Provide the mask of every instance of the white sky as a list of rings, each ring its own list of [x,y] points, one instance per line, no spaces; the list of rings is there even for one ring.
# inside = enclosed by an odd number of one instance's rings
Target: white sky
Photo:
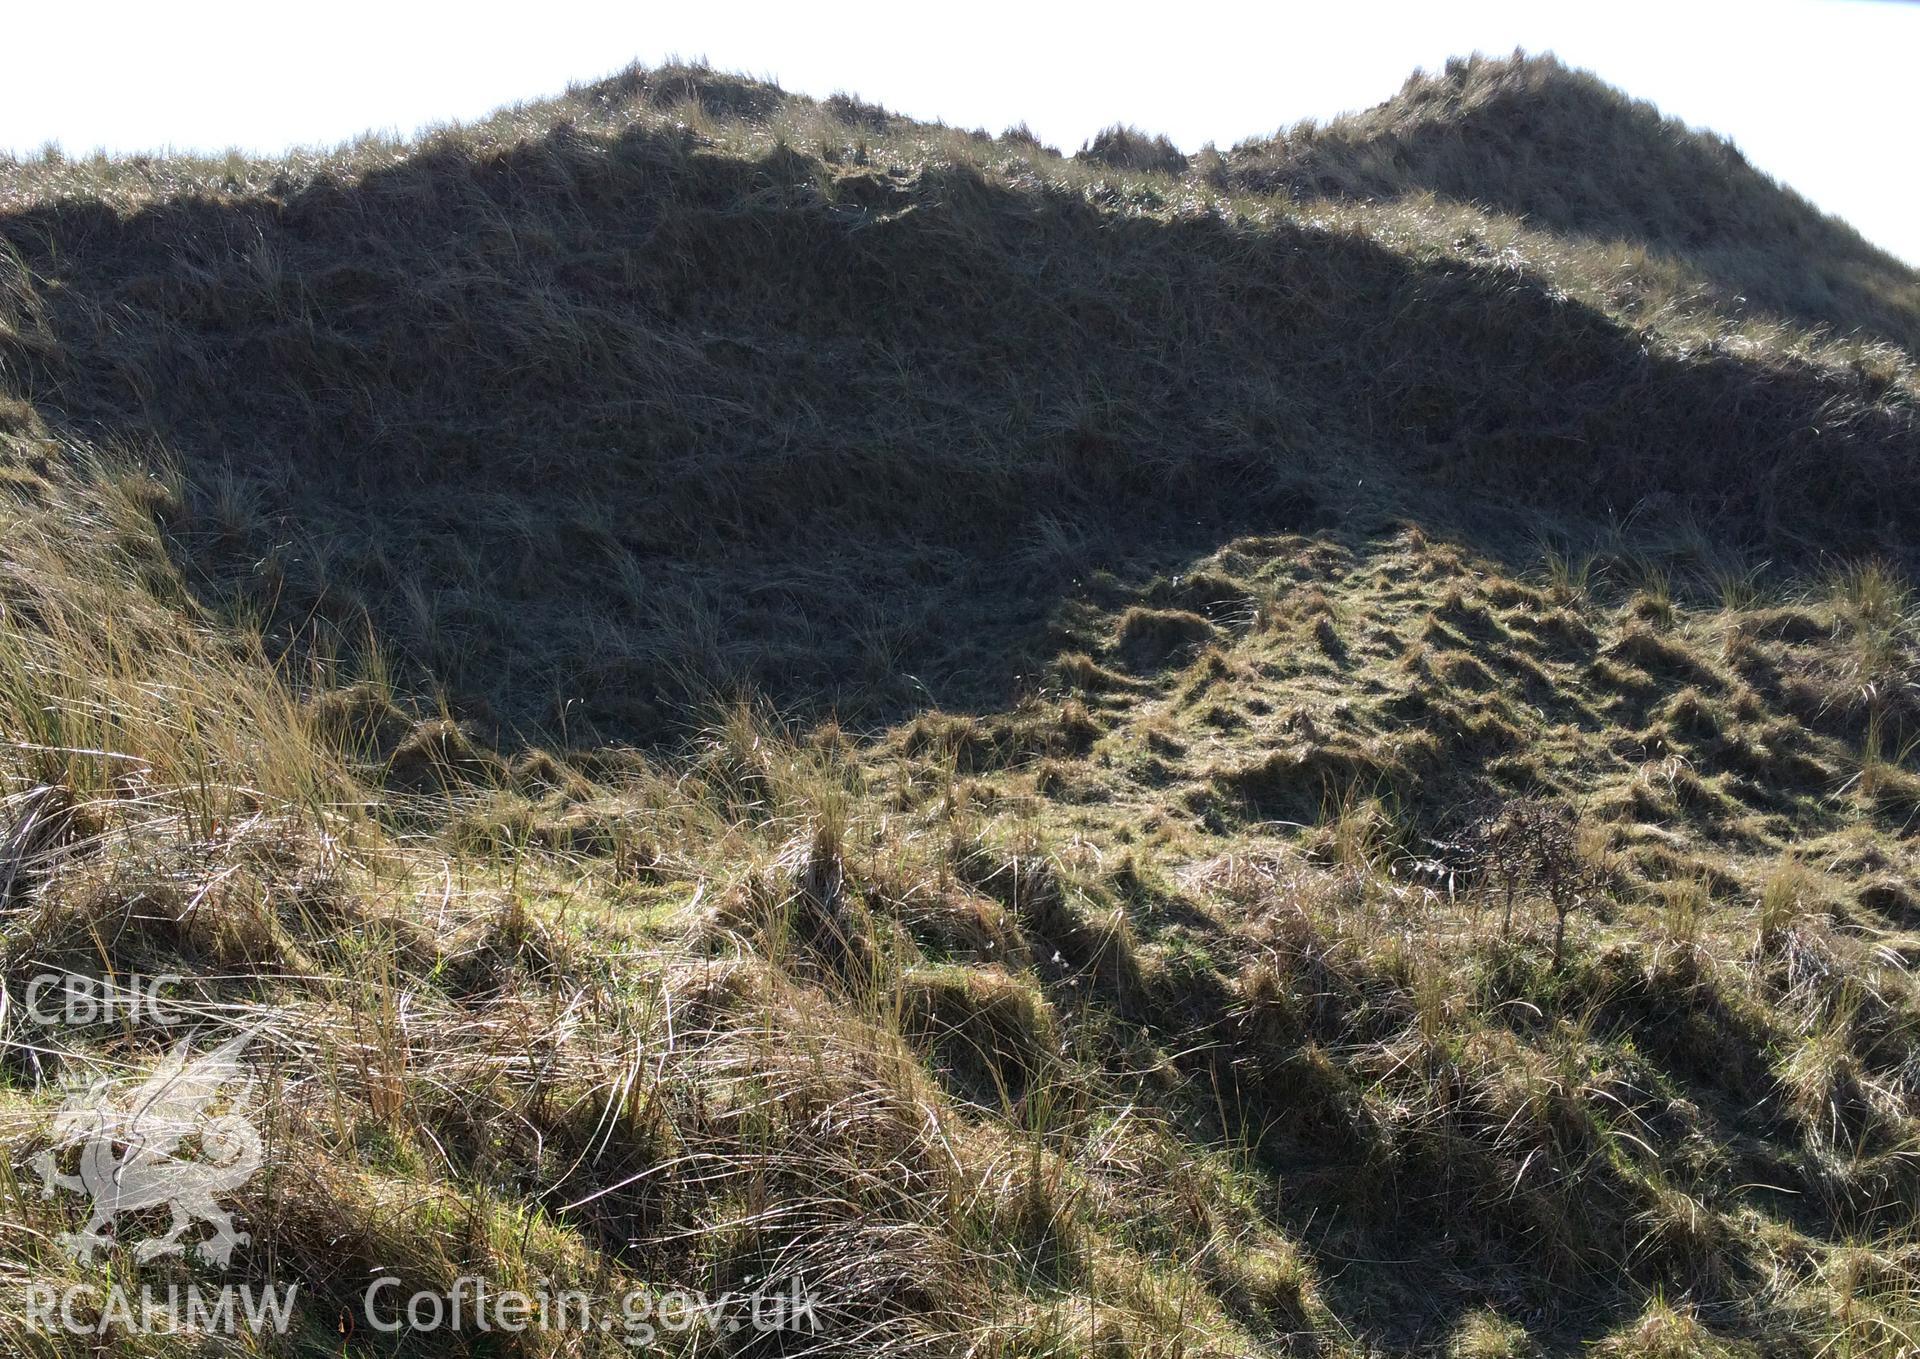
[[[333,143],[369,129],[408,131],[542,95],[638,61],[705,55],[717,67],[776,77],[788,90],[820,96],[849,90],[913,116],[996,130],[1024,118],[1042,138],[1071,152],[1097,128],[1118,120],[1166,133],[1184,148],[1232,141],[1384,100],[1415,66],[1437,67],[1450,54],[1550,50],[1685,119],[1731,136],[1755,163],[1907,260],[1920,265],[1920,5],[1887,0],[1675,0],[1574,5],[1545,0],[1391,2],[1076,4],[957,2],[726,4],[521,0],[509,6],[356,0],[49,5],[19,0],[0,23],[9,58],[0,91],[0,146],[24,153],[56,140],[68,151],[255,148]]]

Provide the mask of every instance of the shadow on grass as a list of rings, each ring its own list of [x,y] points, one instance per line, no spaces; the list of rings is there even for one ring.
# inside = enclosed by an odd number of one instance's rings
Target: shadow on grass
[[[286,648],[377,638],[410,688],[438,693],[503,739],[659,741],[679,728],[692,695],[753,686],[783,708],[871,725],[921,707],[998,710],[1061,648],[1055,614],[1099,568],[1144,578],[1242,533],[1316,528],[1362,536],[1399,517],[1500,554],[1546,525],[1670,510],[1772,552],[1887,549],[1920,523],[1920,436],[1899,394],[1781,361],[1653,352],[1641,336],[1520,276],[1462,262],[1421,263],[1364,239],[1291,222],[1256,229],[1206,214],[1167,220],[949,167],[903,172],[823,162],[783,148],[758,159],[717,156],[680,131],[591,136],[562,127],[540,140],[486,153],[445,142],[351,184],[322,180],[273,200],[169,200],[123,216],[97,203],[62,201],[0,218],[47,322],[36,345],[0,334],[0,366],[70,436],[167,451],[185,477],[166,530],[189,579],[215,606],[258,614]]]

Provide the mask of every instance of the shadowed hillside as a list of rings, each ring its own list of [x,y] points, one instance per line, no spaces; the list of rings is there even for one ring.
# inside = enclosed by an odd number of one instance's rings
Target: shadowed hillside
[[[678,125],[543,129],[531,140],[447,139],[358,175],[132,203],[55,199],[0,216],[17,299],[10,365],[44,417],[80,440],[165,445],[185,479],[167,530],[191,578],[213,598],[263,617],[285,646],[316,626],[356,641],[372,630],[458,704],[529,735],[571,721],[608,738],[654,740],[676,727],[686,690],[754,686],[779,701],[866,721],[924,703],[999,706],[1045,657],[1047,617],[1090,568],[1153,570],[1238,531],[1350,521],[1363,531],[1400,514],[1469,527],[1482,545],[1509,551],[1566,517],[1692,517],[1719,538],[1764,553],[1861,552],[1913,538],[1920,511],[1912,388],[1901,378],[1740,346],[1687,349],[1496,260],[1404,253],[1351,226],[1243,219],[1237,206],[1117,211],[957,133],[881,156],[860,147],[873,124],[809,108],[826,142],[769,129],[773,92],[729,85],[714,101],[776,144],[733,151]]]
[[[1919,489],[1912,277],[1709,140],[1548,61],[1474,59],[1363,116],[1189,161],[1152,133],[1116,126],[1067,159],[1031,138],[917,124],[847,94],[818,101],[701,68],[640,69],[428,137],[263,160],[43,158],[0,166],[0,1344],[29,1355],[628,1355],[625,1325],[393,1332],[363,1310],[367,1286],[578,1289],[615,1315],[636,1290],[806,1291],[818,1330],[699,1326],[648,1338],[679,1356],[1359,1356],[1898,1357],[1920,1325],[1920,758]],[[167,1251],[164,1204],[88,1224],[84,1165],[152,1130],[72,1103],[154,1088],[179,1040],[202,1053],[243,1037],[252,1062],[181,1154],[230,1168],[258,1135],[262,1167],[219,1198],[246,1236],[231,1257]],[[43,1291],[241,1281],[301,1288],[285,1335],[138,1334],[97,1309],[50,1327]],[[20,1002],[49,970],[85,979],[165,976],[180,1024],[44,1024]]]

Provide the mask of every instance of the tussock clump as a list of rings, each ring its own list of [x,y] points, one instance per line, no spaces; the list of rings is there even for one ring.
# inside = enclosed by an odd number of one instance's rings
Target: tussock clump
[[[1720,765],[1760,781],[1764,792],[1827,790],[1838,782],[1832,770],[1809,751],[1804,732],[1796,726],[1770,728],[1756,733],[1737,732],[1726,735],[1710,748],[1711,758]]]
[[[44,857],[31,878],[15,877],[14,907],[33,910],[8,922],[10,963],[32,960],[80,970],[102,967],[142,975],[162,973],[184,962],[196,970],[224,969],[246,973],[298,973],[316,964],[315,947],[337,963],[337,931],[369,925],[360,907],[344,895],[337,879],[339,848],[293,819],[259,817],[200,837],[179,837],[165,822],[124,822],[103,829],[83,852]],[[0,859],[0,882],[6,881],[5,861]]]
[[[1274,1048],[1229,1031],[1232,1065],[1223,1077],[1224,1087],[1235,1091],[1249,1118],[1256,1119],[1267,1140],[1277,1146],[1293,1146],[1363,1162],[1376,1151],[1383,1133],[1358,1077],[1349,1075],[1335,1055],[1315,1039]]]
[[[1605,949],[1595,961],[1590,980],[1607,1008],[1632,1024],[1647,1048],[1684,1074],[1749,1098],[1763,1088],[1767,1052],[1775,1037],[1772,1021],[1764,1006],[1733,984],[1711,956],[1696,948],[1666,948],[1648,952],[1624,945]]]
[[[1541,1352],[1523,1326],[1489,1309],[1468,1313],[1455,1328],[1447,1343],[1447,1359],[1532,1359]]]
[[[849,880],[835,828],[824,825],[799,834],[781,848],[772,863],[751,874],[718,912],[714,925],[724,939],[745,940],[759,956],[798,975],[818,980],[831,980],[858,990],[879,982],[882,959],[869,905]]]
[[[1614,1330],[1596,1348],[1596,1352],[1610,1359],[1722,1359],[1733,1354],[1698,1318],[1693,1308],[1684,1304],[1677,1308],[1656,1296],[1638,1317]]]
[[[1213,641],[1218,634],[1213,624],[1199,614],[1187,610],[1157,609],[1136,606],[1128,609],[1121,617],[1115,635],[1117,648],[1130,664],[1143,668],[1153,668],[1195,651]]]
[[[1718,709],[1697,687],[1690,686],[1675,695],[1667,704],[1662,715],[1671,730],[1680,736],[1694,740],[1711,740],[1721,734],[1725,720]]]
[[[60,785],[39,784],[0,798],[0,913],[17,902],[24,902],[54,866],[55,856],[86,836],[89,818],[83,815],[70,790]]]
[[[1862,907],[1907,928],[1920,921],[1920,896],[1910,884],[1893,878],[1866,884],[1860,888],[1856,899]]]
[[[1020,856],[998,859],[982,849],[964,855],[957,867],[977,887],[1003,903],[1014,914],[1039,961],[1074,977],[1083,975],[1121,1006],[1133,1006],[1143,995],[1142,973],[1131,928],[1123,909],[1099,910],[1093,902],[1071,891],[1054,863],[1042,857]]]
[[[1523,635],[1529,632],[1557,650],[1568,653],[1584,653],[1594,649],[1598,640],[1592,628],[1571,609],[1558,608],[1542,613],[1516,617],[1509,620],[1513,628]]]
[[[1163,135],[1150,135],[1130,126],[1116,124],[1098,132],[1077,154],[1075,158],[1099,163],[1115,169],[1176,175],[1185,174],[1189,164],[1188,158]]]
[[[575,971],[575,961],[568,952],[569,942],[529,913],[522,901],[511,898],[474,903],[474,917],[440,941],[436,968],[451,994],[469,999],[482,994],[511,994],[513,980],[522,975],[540,982]]]
[[[1053,670],[1063,684],[1089,693],[1124,692],[1138,687],[1139,681],[1102,666],[1084,652],[1071,652],[1057,658],[1053,664]]]
[[[1450,687],[1480,693],[1493,689],[1497,685],[1494,676],[1478,658],[1463,652],[1451,651],[1441,653],[1434,657],[1432,665],[1439,678]]]
[[[919,947],[937,960],[1022,968],[1032,963],[1031,952],[1017,922],[1001,902],[957,884],[941,891],[916,878],[892,901],[882,892],[882,904],[896,914]]]
[[[347,758],[362,762],[387,763],[414,732],[415,722],[393,700],[391,695],[373,681],[360,681],[341,688],[324,690],[308,702],[317,734],[340,750]]]
[[[1042,142],[1024,120],[1005,129],[1000,136],[1001,141],[1049,156],[1057,157],[1061,154],[1058,149]]]
[[[1483,759],[1520,748],[1524,743],[1524,732],[1497,708],[1468,703],[1440,702],[1429,706],[1427,722],[1429,732],[1444,736],[1448,748]]]
[[[1058,1043],[1051,1008],[1034,988],[1001,968],[949,968],[912,970],[901,979],[902,1031],[952,1074],[973,1099],[1000,1105],[1021,1099],[1055,1058]]]
[[[1242,1039],[1258,1050],[1281,1054],[1303,1041],[1309,1033],[1309,999],[1295,991],[1295,978],[1280,956],[1270,956],[1252,962],[1239,976],[1235,985],[1237,1008],[1233,1021]]]
[[[1674,602],[1669,592],[1664,588],[1657,591],[1642,588],[1627,602],[1626,611],[1633,617],[1647,623],[1657,630],[1663,631],[1672,627],[1676,617]]]
[[[1763,957],[1787,952],[1798,941],[1801,922],[1814,912],[1819,903],[1820,892],[1813,874],[1799,859],[1784,859],[1768,876],[1761,887],[1756,950]]]
[[[1903,828],[1914,825],[1920,816],[1920,773],[1907,766],[1913,752],[1920,749],[1920,736],[1899,752],[1885,750],[1879,722],[1871,722],[1868,728],[1864,749],[1859,753],[1853,787],[1859,799],[1886,819]]]
[[[1830,584],[1842,625],[1838,645],[1812,669],[1822,689],[1821,705],[1853,720],[1869,730],[1904,742],[1920,734],[1920,616],[1905,578],[1886,562],[1873,560],[1839,573]]]
[[[412,793],[442,793],[465,788],[488,788],[506,781],[507,763],[488,747],[478,742],[466,727],[448,717],[421,722],[402,738],[386,761],[385,779],[395,789]]]
[[[1213,772],[1212,782],[1264,815],[1301,814],[1304,818],[1350,788],[1370,788],[1389,783],[1399,771],[1399,761],[1387,752],[1356,743],[1339,741],[1293,745],[1274,751],[1250,763]]]
[[[777,86],[704,67],[673,64],[652,70],[636,67],[583,87],[580,97],[603,105],[640,100],[662,109],[688,104],[714,116],[758,121],[768,118],[789,100]]]
[[[512,787],[526,796],[573,802],[583,801],[592,797],[595,791],[593,783],[585,774],[549,751],[531,750],[522,753],[513,759],[508,766],[507,777]]]
[[[1298,1251],[1287,1242],[1277,1239],[1247,1247],[1219,1240],[1206,1258],[1211,1285],[1228,1306],[1264,1330],[1270,1328],[1286,1335],[1297,1335],[1310,1329],[1315,1302],[1312,1273]]]
[[[1483,594],[1496,607],[1521,610],[1523,614],[1543,615],[1554,611],[1555,607],[1552,598],[1547,592],[1505,577],[1495,576],[1485,581],[1481,587]]]
[[[841,122],[853,127],[872,132],[885,132],[895,116],[882,106],[865,100],[854,94],[840,93],[831,96],[822,102],[821,107]]]
[[[1157,583],[1148,593],[1155,604],[1200,614],[1217,623],[1226,624],[1251,622],[1255,612],[1255,597],[1244,585],[1218,571],[1200,570],[1181,575],[1168,582]]]
[[[1466,636],[1482,640],[1500,640],[1506,636],[1506,626],[1492,611],[1483,597],[1456,584],[1446,590],[1441,601],[1431,614],[1430,632],[1435,631],[1434,624],[1443,624],[1456,629]]]
[[[1604,653],[1607,658],[1623,663],[1655,676],[1686,683],[1708,692],[1718,692],[1725,687],[1719,677],[1686,646],[1645,627],[1631,626]]]
[[[1833,624],[1809,610],[1793,606],[1780,607],[1746,612],[1736,616],[1731,625],[1734,631],[1744,636],[1799,646],[1814,644],[1830,639],[1833,634]]]
[[[1730,1226],[1721,1214],[1684,1192],[1662,1184],[1649,1184],[1645,1191],[1646,1203],[1632,1223],[1638,1238],[1633,1243],[1634,1265],[1676,1288],[1713,1292],[1723,1285],[1735,1244]]]
[[[1326,657],[1336,663],[1343,663],[1347,659],[1348,650],[1333,619],[1327,616],[1320,616],[1313,621],[1310,634],[1315,647]]]
[[[1051,756],[1084,754],[1102,734],[1103,728],[1083,703],[1071,699],[1060,705],[1030,704],[1013,713],[980,718],[963,715],[932,713],[918,718],[904,731],[903,747],[910,756],[941,763],[964,775],[1019,766]]]

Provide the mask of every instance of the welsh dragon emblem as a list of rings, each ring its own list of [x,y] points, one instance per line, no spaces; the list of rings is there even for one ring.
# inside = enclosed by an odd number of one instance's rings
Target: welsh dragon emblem
[[[184,1039],[142,1085],[117,1100],[112,1080],[99,1079],[73,1094],[54,1115],[55,1146],[32,1159],[46,1198],[61,1190],[85,1194],[92,1199],[91,1215],[79,1232],[63,1234],[59,1242],[78,1262],[91,1262],[96,1251],[113,1245],[115,1220],[121,1215],[164,1206],[172,1213],[166,1235],[141,1241],[134,1253],[140,1262],[186,1252],[181,1237],[198,1221],[211,1226],[214,1234],[193,1248],[198,1259],[225,1269],[235,1247],[248,1241],[215,1199],[244,1185],[263,1163],[262,1141],[257,1131],[238,1111],[211,1118],[207,1113],[225,1087],[248,1083],[241,1056],[253,1035],[247,1032],[195,1060]],[[59,1169],[61,1153],[78,1146],[78,1174],[68,1176]],[[196,1138],[201,1159],[183,1159],[177,1154],[189,1137]],[[236,1110],[244,1100],[244,1090],[229,1103]]]

